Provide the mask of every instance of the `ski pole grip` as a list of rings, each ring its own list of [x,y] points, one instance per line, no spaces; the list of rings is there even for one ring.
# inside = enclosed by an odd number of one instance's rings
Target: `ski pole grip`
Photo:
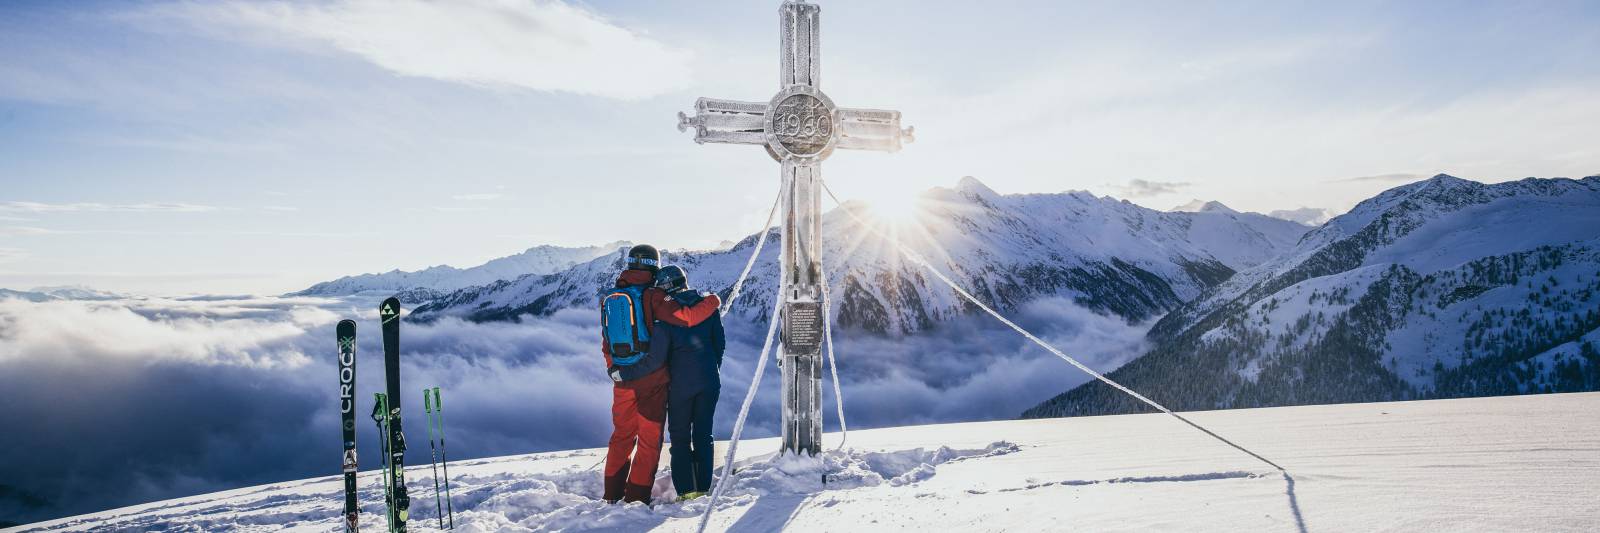
[[[426,412],[431,412],[431,407],[429,395],[429,389],[425,387],[423,393],[424,391],[424,404]]]
[[[442,412],[442,398],[440,395],[440,387],[434,387],[433,389],[434,401],[435,407]]]

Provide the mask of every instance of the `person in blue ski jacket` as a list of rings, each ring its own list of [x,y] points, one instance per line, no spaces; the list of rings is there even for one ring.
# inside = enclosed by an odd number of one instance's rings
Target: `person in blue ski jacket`
[[[712,476],[713,452],[712,424],[716,405],[720,394],[720,369],[726,344],[723,325],[718,313],[689,328],[658,321],[654,324],[649,358],[664,358],[671,378],[668,388],[667,416],[671,458],[672,481],[681,500],[693,499],[709,492]],[[686,271],[675,265],[662,268],[657,275],[655,285],[684,307],[692,307],[706,296],[689,288]]]

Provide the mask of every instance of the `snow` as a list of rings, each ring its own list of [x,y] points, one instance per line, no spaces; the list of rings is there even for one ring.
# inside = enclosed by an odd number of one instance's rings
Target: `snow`
[[[1216,341],[1230,336],[1239,337],[1235,328],[1246,328],[1265,335],[1277,346],[1302,346],[1323,335],[1337,317],[1345,313],[1367,290],[1371,284],[1381,278],[1388,265],[1370,265],[1332,275],[1307,279],[1251,304],[1244,316],[1248,318],[1242,322],[1231,322],[1208,331],[1201,336],[1204,341]],[[1253,381],[1268,361],[1263,358],[1252,358],[1241,371],[1241,376]],[[1303,332],[1294,331],[1297,319],[1322,313],[1324,319],[1310,322]],[[1340,292],[1345,293],[1341,299],[1333,297]]]
[[[1436,363],[1442,369],[1452,369],[1471,362],[1461,343],[1470,337],[1470,328],[1486,310],[1513,313],[1526,310],[1537,320],[1548,322],[1559,317],[1570,320],[1594,309],[1600,309],[1600,302],[1557,294],[1566,303],[1564,312],[1538,305],[1529,299],[1530,295],[1539,296],[1537,288],[1552,280],[1557,291],[1587,286],[1594,280],[1600,259],[1600,238],[1576,243],[1579,247],[1567,256],[1567,263],[1541,271],[1522,283],[1492,287],[1475,296],[1446,304],[1443,300],[1449,294],[1434,287],[1424,287],[1434,290],[1420,301],[1419,311],[1406,314],[1402,323],[1386,334],[1384,358],[1397,376],[1417,387],[1432,386]],[[1534,373],[1545,379],[1554,362],[1578,354],[1579,341],[1572,341],[1556,347],[1528,360],[1526,365],[1541,364],[1543,370]],[[1488,334],[1502,334],[1515,326],[1498,323],[1484,331]],[[1600,330],[1594,330],[1579,339],[1600,342]],[[1582,364],[1583,358],[1572,357]]]
[[[1600,330],[1594,330],[1580,337],[1576,340],[1561,344],[1528,360],[1528,362],[1541,368],[1551,368],[1557,363],[1572,362],[1581,366],[1590,364],[1587,359],[1580,356],[1582,343],[1600,344]]]
[[[435,291],[452,291],[498,281],[515,279],[529,274],[540,275],[559,272],[596,258],[615,253],[631,244],[624,240],[601,245],[584,247],[535,246],[520,253],[491,260],[476,266],[462,269],[446,265],[440,265],[417,271],[405,271],[395,270],[380,274],[362,274],[320,283],[293,294],[322,296],[347,295],[373,291],[390,292],[419,288]]]
[[[12,298],[25,300],[36,303],[62,300],[95,301],[112,300],[125,297],[119,294],[96,290],[85,286],[67,286],[37,287],[24,291],[13,290],[0,288],[0,299]]]
[[[1286,476],[1161,414],[915,426],[851,432],[847,451],[830,451],[820,459],[772,458],[776,438],[743,442],[736,480],[712,517],[711,531],[1042,531],[1053,530],[1310,531],[1591,531],[1600,520],[1600,418],[1600,392],[1415,402],[1311,406],[1191,413],[1190,418],[1289,468]],[[609,505],[599,501],[601,449],[592,449],[454,462],[450,469],[457,531],[693,531],[706,498],[684,503]],[[110,529],[186,531],[333,531],[342,505],[337,478],[330,476],[157,502],[18,527],[4,531],[80,531]],[[430,469],[425,464],[408,472],[413,498],[413,530],[436,529]],[[374,471],[360,476],[364,530],[382,530],[382,493]],[[672,496],[664,471],[656,486],[658,499]]]
[[[840,308],[849,302],[884,311],[869,324],[844,324],[887,333],[913,333],[931,324],[966,315],[968,307],[946,288],[933,283],[918,266],[903,262],[892,242],[873,233],[880,232],[930,259],[940,270],[960,280],[983,279],[987,286],[970,288],[1007,311],[1042,297],[1082,298],[1088,308],[1136,322],[1157,316],[1207,288],[1190,270],[1194,265],[1223,266],[1236,270],[1255,265],[1294,245],[1309,227],[1256,214],[1231,212],[1167,213],[1084,192],[1000,195],[973,177],[965,177],[953,188],[935,188],[918,195],[915,220],[895,222],[877,219],[868,207],[852,201],[823,214],[823,256],[830,283],[841,295],[833,300]],[[534,276],[463,289],[416,307],[415,319],[461,316],[477,320],[507,320],[523,314],[546,314],[563,308],[592,306],[594,291],[610,284],[620,266],[614,257],[600,257],[551,276]],[[748,258],[755,234],[728,250],[675,253],[671,260],[688,268],[695,286],[715,290],[730,287]],[[770,239],[732,310],[762,318],[779,281],[777,264],[781,246]],[[1100,295],[1084,293],[1114,280],[1141,286],[1139,294]],[[1121,262],[1160,278],[1153,284],[1112,267]]]
[[[1365,264],[1397,262],[1424,274],[1450,268],[1497,251],[1513,252],[1595,238],[1600,224],[1600,190],[1585,190],[1552,197],[1513,197],[1478,206],[1472,206],[1434,220],[1368,256]]]
[[[1287,300],[1283,295],[1251,295],[1249,291],[1295,270],[1319,255],[1342,241],[1352,245],[1343,254],[1359,254],[1359,268],[1397,263],[1425,275],[1481,258],[1525,251],[1544,245],[1555,245],[1600,238],[1600,178],[1530,180],[1484,184],[1444,175],[1393,188],[1362,202],[1348,212],[1305,234],[1293,247],[1260,264],[1237,272],[1233,277],[1166,316],[1166,329],[1174,333],[1186,330],[1238,298],[1271,299]]]
[[[1204,212],[1215,212],[1235,214],[1240,213],[1228,207],[1220,202],[1214,201],[1206,201],[1193,198],[1190,202],[1168,209],[1168,212],[1189,212],[1193,213]]]

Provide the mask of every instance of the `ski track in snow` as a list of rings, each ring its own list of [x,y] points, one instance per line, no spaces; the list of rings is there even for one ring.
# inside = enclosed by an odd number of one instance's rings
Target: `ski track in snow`
[[[1586,531],[1599,522],[1600,424],[1593,415],[1600,406],[1600,393],[1194,412],[1188,416],[1285,464],[1290,472],[1278,473],[1159,414],[915,426],[853,432],[850,450],[825,452],[820,458],[775,457],[776,438],[744,442],[732,483],[712,518],[712,531],[1142,530],[1227,531],[1470,530]],[[693,531],[708,499],[680,503],[611,505],[600,501],[600,448],[461,461],[451,464],[451,489],[457,531]],[[338,531],[342,496],[337,475],[145,504],[13,528],[3,531]],[[430,467],[408,467],[414,531],[437,529]],[[362,528],[383,531],[382,490],[375,470],[360,474]],[[657,502],[675,499],[665,467],[655,483]]]

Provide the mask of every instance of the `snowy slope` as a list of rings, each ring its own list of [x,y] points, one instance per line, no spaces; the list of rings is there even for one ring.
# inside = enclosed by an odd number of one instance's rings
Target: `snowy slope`
[[[403,292],[402,299],[410,303],[419,302],[439,294],[506,279],[514,279],[528,274],[540,275],[561,271],[601,256],[614,253],[620,248],[630,246],[629,242],[619,241],[603,245],[583,247],[536,246],[518,254],[495,259],[480,265],[463,269],[445,265],[434,266],[420,271],[405,271],[395,270],[384,273],[349,276],[317,284],[288,296],[338,296],[370,291]]]
[[[1040,297],[1063,297],[1093,311],[1137,322],[1157,317],[1231,275],[1234,270],[1255,265],[1293,244],[1308,227],[1267,217],[1234,213],[1165,213],[1082,192],[1001,196],[969,176],[953,188],[936,188],[919,195],[917,220],[901,224],[881,223],[866,205],[851,203],[823,215],[824,259],[840,325],[885,333],[918,331],[969,311],[949,290],[897,255],[891,243],[861,225],[850,213],[912,247],[989,301],[1007,310]],[[618,258],[603,257],[557,274],[526,277],[458,291],[416,308],[413,320],[430,320],[442,316],[460,316],[475,320],[508,320],[524,314],[545,315],[564,308],[592,305],[596,291],[609,285],[621,266]],[[728,250],[675,254],[673,261],[688,267],[692,284],[726,295],[757,239],[752,235]],[[735,309],[759,318],[770,312],[779,246],[775,228]]]
[[[1600,354],[1580,340],[1600,327],[1600,179],[1531,179],[1489,185],[1442,175],[1384,192],[1305,235],[1298,245],[1278,258],[1246,270],[1162,318],[1149,333],[1156,345],[1146,356],[1118,370],[1117,378],[1132,386],[1160,390],[1185,382],[1188,394],[1163,399],[1187,409],[1363,401],[1600,389]],[[1100,414],[1140,409],[1102,386],[1091,384],[1058,396],[1029,411],[1026,416]],[[1540,358],[1545,352],[1570,342],[1574,348]]]
[[[846,452],[828,452],[823,463],[771,458],[775,438],[740,443],[742,469],[712,518],[711,531],[1293,531],[1591,531],[1600,520],[1600,418],[1600,393],[1257,409],[1192,413],[1197,421],[1287,467],[1288,477],[1161,414],[902,427],[852,432]],[[456,531],[693,531],[706,502],[610,505],[598,501],[600,449],[457,461],[450,468]],[[342,505],[340,483],[332,475],[145,504],[13,528],[4,532],[119,530],[161,531],[333,531]],[[413,530],[436,529],[431,474],[426,465],[407,472],[413,495]],[[361,474],[363,530],[382,531],[382,493],[375,470]],[[662,471],[655,497],[666,501],[674,495]]]

